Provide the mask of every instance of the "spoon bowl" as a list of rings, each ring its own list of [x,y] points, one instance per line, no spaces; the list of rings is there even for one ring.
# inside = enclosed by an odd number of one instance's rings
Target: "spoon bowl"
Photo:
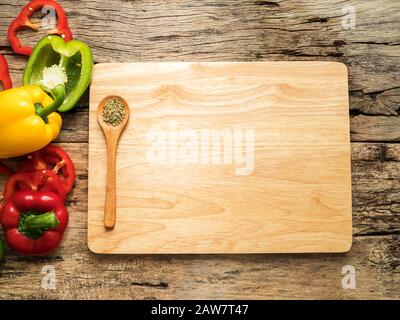
[[[100,102],[97,110],[97,114],[98,120],[103,130],[103,132],[108,131],[106,132],[111,131],[115,132],[119,131],[120,135],[124,129],[125,128],[128,121],[129,120],[130,112],[129,106],[126,100],[119,96],[113,95],[111,95],[106,97]],[[125,117],[124,118],[120,124],[116,126],[114,126],[104,121],[103,117],[103,113],[104,109],[106,106],[108,101],[112,100],[113,99],[118,99],[122,104],[124,108],[125,113]]]
[[[130,111],[128,103],[122,97],[116,96],[106,96],[100,103],[97,110],[97,115],[99,123],[103,131],[106,140],[108,153],[107,154],[107,174],[106,191],[104,211],[104,224],[105,228],[111,229],[115,226],[116,216],[116,158],[118,142],[122,133],[128,122],[130,115]],[[119,124],[115,126],[105,121],[103,113],[108,102],[113,99],[118,99],[121,103],[123,105],[125,114],[123,119]]]

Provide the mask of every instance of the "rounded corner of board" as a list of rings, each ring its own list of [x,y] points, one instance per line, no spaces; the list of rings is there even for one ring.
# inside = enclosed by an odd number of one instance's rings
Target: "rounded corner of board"
[[[353,240],[351,236],[350,239],[346,241],[343,245],[337,252],[338,253],[346,253],[350,252],[351,249],[353,244]]]
[[[90,252],[94,254],[105,254],[105,252],[101,251],[100,248],[97,247],[94,243],[89,240],[87,242],[87,246]]]
[[[348,69],[347,65],[341,62],[338,62],[334,61],[330,63],[334,66],[335,66],[335,68],[343,72],[346,76],[347,78],[348,73]]]

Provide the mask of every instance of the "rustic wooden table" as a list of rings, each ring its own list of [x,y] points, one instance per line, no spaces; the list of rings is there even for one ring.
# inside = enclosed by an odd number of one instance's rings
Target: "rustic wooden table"
[[[344,62],[349,68],[349,77],[352,153],[354,245],[349,254],[289,255],[233,255],[101,256],[90,253],[86,245],[88,128],[88,94],[74,111],[65,115],[63,130],[57,141],[70,152],[77,166],[78,176],[76,186],[68,201],[70,225],[60,249],[51,256],[43,258],[24,258],[8,252],[5,265],[0,268],[0,298],[7,299],[69,299],[98,299],[211,298],[218,299],[323,298],[357,299],[366,298],[400,298],[400,145],[400,118],[397,111],[400,106],[400,2],[396,0],[369,0],[339,1],[335,0],[267,1],[245,0],[154,0],[60,1],[67,13],[74,36],[87,42],[93,49],[96,62],[159,61],[222,61],[327,60]],[[13,54],[6,37],[8,25],[27,1],[0,0],[0,49],[9,62],[14,83],[19,85],[26,58]],[[352,265],[356,272],[356,289],[342,288],[342,267]],[[42,288],[43,266],[53,266],[56,273],[56,289]],[[32,33],[25,33],[24,39],[33,44]],[[352,11],[348,4],[354,5],[355,16],[345,14]]]

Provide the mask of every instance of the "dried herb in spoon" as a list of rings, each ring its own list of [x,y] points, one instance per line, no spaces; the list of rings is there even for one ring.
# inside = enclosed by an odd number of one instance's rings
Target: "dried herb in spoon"
[[[116,127],[120,124],[121,124],[124,119],[126,115],[126,114],[123,103],[117,98],[111,98],[106,104],[103,110],[102,114],[103,120],[104,122],[113,126]]]

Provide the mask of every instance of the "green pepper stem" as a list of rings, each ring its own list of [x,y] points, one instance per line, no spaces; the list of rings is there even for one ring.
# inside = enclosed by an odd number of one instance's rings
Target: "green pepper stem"
[[[42,106],[36,109],[36,114],[40,116],[40,117],[44,119],[49,115],[54,112],[63,104],[66,94],[65,86],[64,84],[60,84],[55,87],[56,88],[50,89],[44,88],[50,95],[53,99],[53,103],[45,107]]]
[[[49,212],[37,215],[31,215],[26,218],[24,222],[24,227],[27,229],[25,230],[42,229],[40,228],[50,229],[54,228],[58,226],[59,222],[54,212],[50,211],[52,212]]]

